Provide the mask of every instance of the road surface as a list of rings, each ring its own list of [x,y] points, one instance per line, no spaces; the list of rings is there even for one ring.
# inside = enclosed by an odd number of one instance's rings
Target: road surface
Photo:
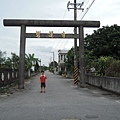
[[[28,81],[25,82],[25,90],[20,90],[14,89],[13,94],[9,95],[1,95],[0,98],[0,120],[120,120],[120,97],[104,91],[91,87],[85,88],[81,88],[73,85],[73,80],[71,79],[66,79],[58,75],[55,75],[47,71],[45,73],[47,76],[47,86],[46,93],[40,93],[39,79],[39,75],[36,76]]]

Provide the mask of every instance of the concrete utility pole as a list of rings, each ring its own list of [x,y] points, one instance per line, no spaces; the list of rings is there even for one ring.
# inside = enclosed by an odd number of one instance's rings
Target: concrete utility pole
[[[41,72],[41,58],[40,60],[40,74]]]
[[[78,37],[74,38],[74,84],[78,84],[78,60],[77,47],[77,38]],[[67,5],[68,11],[70,9],[74,9],[74,21],[77,21],[77,9],[84,11],[83,10],[85,9],[81,8],[84,3],[83,2],[81,3],[76,3],[76,0],[74,0],[74,3],[70,3],[70,0]],[[76,37],[77,33],[77,27],[74,27],[74,34]],[[74,8],[69,8],[69,4],[70,5],[74,6]]]
[[[54,51],[53,53],[53,74],[55,72],[55,68],[54,59]]]
[[[53,53],[53,74],[55,70],[54,59],[54,52],[49,52],[52,53]]]
[[[78,60],[77,49],[77,38],[74,38],[74,79],[76,79],[74,82],[74,84],[78,84],[78,62],[77,58]],[[77,11],[76,4],[76,0],[74,0],[74,21],[78,20],[77,19]],[[77,35],[77,27],[74,27],[74,34]]]

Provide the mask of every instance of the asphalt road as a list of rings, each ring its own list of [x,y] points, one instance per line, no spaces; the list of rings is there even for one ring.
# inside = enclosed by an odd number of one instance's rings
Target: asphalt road
[[[74,86],[72,80],[70,79],[66,79],[58,75],[55,75],[49,72],[46,72],[47,78],[47,84],[46,93],[40,93],[39,79],[39,75],[38,75],[26,82],[25,83],[25,90],[18,90],[14,87],[13,94],[9,95],[1,95],[0,98],[0,120],[120,120],[120,97],[104,91],[97,89],[88,86],[88,88],[82,88]]]

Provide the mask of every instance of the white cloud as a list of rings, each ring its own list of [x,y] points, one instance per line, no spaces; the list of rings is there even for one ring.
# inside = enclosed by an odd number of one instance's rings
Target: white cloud
[[[9,2],[9,0],[0,0],[0,22],[1,20],[0,29],[0,50],[5,51],[9,54],[12,52],[19,54],[20,33],[20,28],[18,27],[4,27],[3,24],[3,19],[7,18],[34,19],[44,19],[48,20],[53,19],[63,19],[68,20],[66,19],[73,20],[74,18],[74,14],[73,10],[67,11],[67,3],[69,0],[47,0],[42,1],[38,0],[16,0],[12,0]],[[60,49],[70,49],[73,45],[74,47],[74,40],[72,39],[27,39],[26,42],[26,53],[35,53],[36,58],[37,57],[41,57],[42,55],[42,61],[45,65],[48,64],[49,60],[52,55],[48,52],[51,51],[51,50],[55,52],[55,59],[57,62],[57,51]],[[84,20],[99,20],[101,24],[100,28],[101,27],[103,26],[116,24],[120,25],[120,15],[119,17],[120,9],[120,1],[118,0],[105,0],[104,2],[100,0],[96,0],[88,12],[83,19]],[[61,33],[64,31],[67,33],[73,33],[73,28],[57,28],[49,27],[51,28],[45,27],[29,27],[28,29],[27,27],[27,32],[34,32],[34,33],[38,30],[39,30],[44,33],[49,33],[49,31],[54,31],[54,33]],[[95,28],[85,28],[84,34],[85,33],[91,34]],[[78,11],[77,14],[78,18],[77,18],[79,21],[84,13],[84,11],[81,15],[81,11]],[[84,3],[85,10],[88,6],[93,0],[89,0],[89,3],[86,7],[85,5],[88,3]],[[75,1],[74,0],[70,0],[71,2],[71,3]],[[76,2],[82,2],[82,0],[78,1]],[[9,3],[9,5],[6,5],[6,3]],[[87,2],[88,0],[84,0]]]

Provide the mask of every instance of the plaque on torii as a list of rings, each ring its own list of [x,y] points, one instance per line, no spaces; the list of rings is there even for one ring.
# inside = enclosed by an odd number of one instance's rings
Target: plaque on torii
[[[36,33],[26,33],[25,36],[27,38],[61,38],[68,39],[79,38],[79,37],[78,33],[77,35],[72,34],[72,33],[67,34],[63,31],[62,33],[54,33],[53,31],[49,31],[49,33],[43,33],[40,31],[36,31]]]
[[[19,89],[23,89],[24,87],[25,65],[25,48],[26,38],[65,38],[63,39],[70,38],[79,38],[79,53],[80,59],[79,57],[80,69],[80,77],[83,85],[85,82],[85,74],[84,57],[84,27],[100,27],[100,21],[87,21],[79,20],[81,21],[65,20],[37,20],[19,19],[4,19],[3,22],[4,26],[8,26],[21,27],[20,36],[20,53],[19,70],[19,78],[18,87]],[[54,35],[53,31],[50,31],[50,33],[41,33],[40,31],[35,33],[26,33],[26,27],[77,27],[79,32],[76,36],[73,34],[65,34],[65,32],[61,33],[62,34],[56,33]]]

